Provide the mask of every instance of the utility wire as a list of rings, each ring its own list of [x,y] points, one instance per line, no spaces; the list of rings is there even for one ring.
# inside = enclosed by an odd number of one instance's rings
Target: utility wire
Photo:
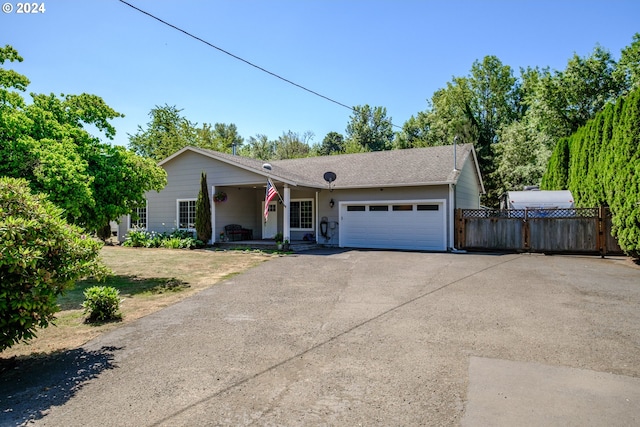
[[[141,13],[148,16],[153,19],[178,31],[225,54],[234,58],[283,81],[301,89],[338,105],[348,109],[353,112],[357,112],[355,108],[347,105],[294,82],[277,74],[255,64],[236,55],[217,46],[166,21],[129,3],[123,0],[119,0],[120,2]],[[400,127],[392,123],[391,123],[393,127],[401,128]]]

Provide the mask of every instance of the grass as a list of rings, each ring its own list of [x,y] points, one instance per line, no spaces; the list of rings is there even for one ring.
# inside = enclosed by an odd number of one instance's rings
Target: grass
[[[106,246],[102,249],[101,257],[114,274],[102,282],[87,280],[78,283],[57,300],[60,307],[55,325],[38,331],[38,337],[26,344],[22,343],[0,352],[0,358],[42,355],[79,347],[94,337],[175,303],[215,284],[219,281],[237,274],[277,255],[256,251],[228,251],[128,248],[117,246]],[[118,289],[122,298],[121,309],[123,320],[119,322],[94,325],[84,323],[85,318],[82,307],[84,289],[95,285],[113,286]]]
[[[115,275],[109,277],[104,281],[87,280],[80,282],[72,289],[58,299],[58,303],[62,311],[81,309],[84,298],[84,291],[88,288],[94,286],[107,286],[114,287],[120,291],[121,297],[152,297],[163,293],[172,292],[179,292],[191,287],[188,283],[175,278],[141,278],[130,275]]]

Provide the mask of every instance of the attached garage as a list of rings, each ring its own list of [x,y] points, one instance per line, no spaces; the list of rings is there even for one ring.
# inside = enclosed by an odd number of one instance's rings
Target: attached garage
[[[383,200],[385,201],[352,202],[346,201],[340,203],[340,234],[339,239],[341,247],[398,249],[445,251],[447,247],[446,218],[446,204],[444,200],[417,200],[401,201]]]

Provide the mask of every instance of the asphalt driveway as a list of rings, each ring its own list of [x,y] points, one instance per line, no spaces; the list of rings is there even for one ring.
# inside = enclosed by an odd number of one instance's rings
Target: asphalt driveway
[[[619,258],[577,257],[518,254],[498,255],[326,250],[274,259],[177,304],[107,334],[78,349],[31,366],[19,368],[0,380],[0,425],[75,426],[105,426],[284,425],[288,426],[425,425],[603,425],[637,425],[640,421],[640,270]]]

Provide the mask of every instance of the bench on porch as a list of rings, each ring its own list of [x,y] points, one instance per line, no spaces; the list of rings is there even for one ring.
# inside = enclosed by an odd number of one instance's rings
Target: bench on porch
[[[225,231],[225,236],[228,241],[249,240],[253,240],[253,233],[251,229],[244,229],[241,225],[235,224],[229,224],[224,227]]]

